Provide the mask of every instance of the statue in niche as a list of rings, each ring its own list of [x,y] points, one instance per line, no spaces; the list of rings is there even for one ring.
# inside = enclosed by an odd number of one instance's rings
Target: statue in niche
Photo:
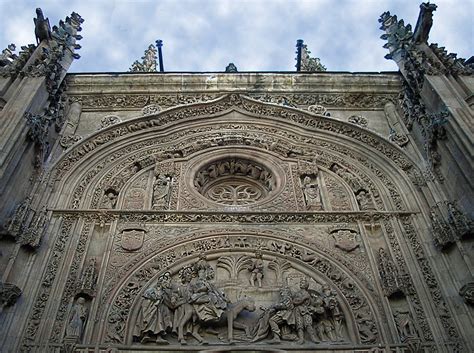
[[[302,185],[306,206],[308,210],[322,210],[322,206],[319,186],[317,182],[317,177],[313,175],[313,176],[306,175],[302,181]]]
[[[155,178],[153,184],[153,189],[152,208],[156,210],[162,210],[168,208],[170,190],[171,182],[171,177],[165,175],[160,173]]]
[[[81,341],[83,333],[87,318],[87,309],[85,305],[86,301],[85,297],[78,297],[75,303],[72,308],[66,329],[66,337],[64,338],[71,339],[75,339],[75,342],[78,343]]]
[[[253,288],[255,285],[255,280],[257,281],[259,289],[260,288],[262,287],[262,280],[264,276],[264,266],[263,257],[261,251],[256,250],[255,255],[255,259],[251,259],[251,265],[247,269],[251,272],[250,277],[250,283]]]
[[[118,194],[115,190],[111,189],[107,189],[109,190],[106,190],[100,202],[99,208],[102,209],[114,209],[116,205],[118,196]]]
[[[307,278],[303,277],[300,281],[300,289],[293,295],[293,303],[295,306],[295,319],[299,345],[304,343],[304,333],[307,332],[312,342],[317,343],[319,342],[315,334],[313,324],[313,315],[323,313],[322,302],[318,297],[316,301],[313,301],[309,290],[309,284]]]
[[[169,304],[165,303],[168,297],[169,291],[171,287],[171,279],[168,271],[159,278],[157,286],[148,288],[143,295],[144,300],[143,301],[138,316],[138,327],[135,328],[135,335],[141,338],[141,343],[145,343],[153,341],[158,344],[168,344],[169,342],[163,338],[173,327],[173,323],[172,314],[169,307]]]
[[[456,237],[461,238],[470,234],[474,234],[474,227],[473,222],[466,217],[465,214],[460,211],[456,206],[455,202],[447,202],[448,221],[456,231]]]
[[[362,189],[358,191],[356,195],[356,199],[359,205],[360,210],[374,210],[376,209],[371,197],[370,193],[363,189]]]
[[[401,341],[401,342],[405,342],[408,338],[417,337],[417,332],[410,314],[409,310],[395,310],[394,317]]]

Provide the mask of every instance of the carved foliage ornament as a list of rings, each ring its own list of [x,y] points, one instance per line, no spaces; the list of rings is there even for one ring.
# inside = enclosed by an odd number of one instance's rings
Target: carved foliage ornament
[[[412,163],[397,150],[375,135],[355,129],[350,128],[346,123],[305,115],[303,112],[276,106],[266,106],[253,100],[237,95],[229,95],[211,103],[185,107],[181,107],[164,112],[153,118],[140,119],[126,122],[115,129],[100,133],[84,142],[64,156],[58,165],[58,173],[63,173],[71,167],[71,165],[98,147],[124,135],[142,130],[164,125],[184,118],[191,119],[198,116],[215,114],[236,106],[250,112],[255,112],[261,116],[285,119],[315,129],[320,129],[344,134],[371,146],[387,156],[404,170],[412,168]]]

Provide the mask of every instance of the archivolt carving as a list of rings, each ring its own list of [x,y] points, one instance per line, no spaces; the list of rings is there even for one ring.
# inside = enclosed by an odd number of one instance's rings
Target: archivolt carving
[[[184,119],[191,119],[201,116],[212,116],[233,109],[242,110],[262,117],[269,117],[283,119],[307,127],[345,135],[370,146],[392,160],[405,171],[414,165],[405,157],[403,152],[389,142],[373,134],[358,128],[333,119],[329,119],[325,117],[311,116],[301,111],[278,106],[265,105],[251,99],[234,94],[216,100],[211,103],[203,104],[196,104],[188,106],[170,109],[155,116],[135,119],[95,134],[62,157],[57,168],[57,178],[70,169],[71,165],[82,159],[86,155],[100,146],[118,138],[138,131],[166,125]]]

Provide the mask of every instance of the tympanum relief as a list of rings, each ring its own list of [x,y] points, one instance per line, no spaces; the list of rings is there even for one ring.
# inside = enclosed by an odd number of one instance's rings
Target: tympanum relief
[[[132,341],[136,344],[187,344],[204,343],[217,344],[237,342],[251,344],[279,344],[283,342],[297,344],[328,342],[346,342],[350,341],[346,319],[350,320],[339,293],[327,283],[317,279],[311,278],[297,270],[288,262],[284,260],[277,264],[272,257],[262,255],[261,251],[257,250],[252,253],[240,253],[228,255],[206,255],[202,253],[192,262],[162,274],[145,288],[135,302],[134,314],[129,319]]]

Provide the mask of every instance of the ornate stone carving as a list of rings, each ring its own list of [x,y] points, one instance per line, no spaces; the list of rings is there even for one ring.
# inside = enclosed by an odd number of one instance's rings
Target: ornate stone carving
[[[98,130],[101,130],[109,127],[113,125],[117,124],[121,122],[121,120],[118,116],[114,115],[107,115],[100,120],[100,124],[99,125]]]
[[[157,62],[156,63],[157,57],[157,51],[156,47],[152,44],[151,43],[145,52],[144,51],[144,56],[141,57],[142,63],[137,60],[133,63],[129,71],[132,72],[156,72]]]
[[[330,116],[330,114],[325,107],[321,105],[315,104],[316,105],[312,105],[308,106],[307,110],[312,113],[320,115],[329,116]]]
[[[68,135],[60,138],[59,142],[61,146],[62,147],[66,149],[70,147],[76,143],[82,140],[82,136],[76,135]]]
[[[330,232],[334,240],[334,246],[346,252],[352,252],[360,246],[360,235],[355,231],[351,229],[337,229]]]
[[[20,244],[28,246],[34,249],[38,248],[45,233],[49,223],[48,213],[45,207],[40,211],[36,213],[28,227],[24,230],[19,238]]]
[[[305,174],[301,175],[300,180],[302,188],[306,206],[307,209],[312,211],[321,210],[323,209],[321,198],[321,193],[318,181],[317,175],[318,171],[316,167],[312,174]]]
[[[250,285],[253,286],[258,285],[258,287],[262,287],[262,280],[264,276],[265,269],[263,260],[263,256],[261,252],[257,250],[255,253],[255,258],[250,260],[250,263],[248,267],[248,271],[250,272]]]
[[[368,126],[368,122],[366,118],[359,115],[353,115],[348,118],[348,122],[351,123],[364,127],[366,127]]]
[[[168,209],[169,205],[169,201],[171,184],[172,180],[170,176],[167,176],[163,174],[159,174],[154,178],[153,185],[153,192],[152,205],[152,209],[159,210],[164,210]]]
[[[79,282],[78,291],[81,293],[87,294],[91,297],[95,296],[96,289],[96,285],[98,274],[97,266],[97,262],[95,258],[90,258],[87,264],[84,269]]]
[[[15,238],[19,238],[25,230],[27,226],[28,217],[29,217],[31,198],[27,196],[15,209],[13,214],[7,223],[6,227],[7,234]]]
[[[311,52],[308,49],[306,44],[302,44],[301,49],[301,66],[300,71],[316,72],[321,71],[325,71],[327,70],[325,66],[321,63],[320,59],[316,57],[310,57]]]
[[[129,251],[135,251],[140,249],[143,245],[145,235],[146,231],[142,229],[123,229],[120,235],[121,241],[121,246],[124,250]]]
[[[360,189],[356,194],[356,198],[359,205],[360,210],[375,210],[376,208],[374,203],[373,202],[372,197],[368,191],[363,189]]]
[[[15,285],[10,283],[2,282],[0,280],[0,313],[2,312],[4,308],[14,305],[22,293],[21,289]]]
[[[159,113],[162,109],[158,104],[149,104],[142,108],[142,115],[150,115]]]
[[[439,249],[444,249],[456,241],[456,238],[448,224],[445,220],[443,215],[438,205],[436,205],[431,208],[430,212],[430,216],[432,231],[433,239],[435,246]]]
[[[229,159],[219,160],[206,165],[197,172],[194,178],[194,185],[201,194],[212,201],[222,204],[239,206],[253,203],[265,198],[275,187],[276,182],[272,172],[265,166],[257,162],[239,158],[231,158]]]
[[[378,265],[381,282],[382,289],[385,296],[390,297],[402,293],[403,295],[403,282],[400,277],[398,270],[395,266],[389,254],[381,247],[378,252]]]
[[[461,287],[459,291],[459,295],[463,298],[466,303],[470,305],[474,305],[474,282],[469,282]]]
[[[116,205],[117,202],[118,192],[112,189],[107,189],[109,190],[106,190],[101,200],[99,207],[101,209],[114,209]]]
[[[460,239],[474,234],[474,222],[470,219],[462,212],[458,209],[457,204],[454,200],[453,202],[446,202],[446,205],[448,217],[448,222],[455,233],[456,239]]]

